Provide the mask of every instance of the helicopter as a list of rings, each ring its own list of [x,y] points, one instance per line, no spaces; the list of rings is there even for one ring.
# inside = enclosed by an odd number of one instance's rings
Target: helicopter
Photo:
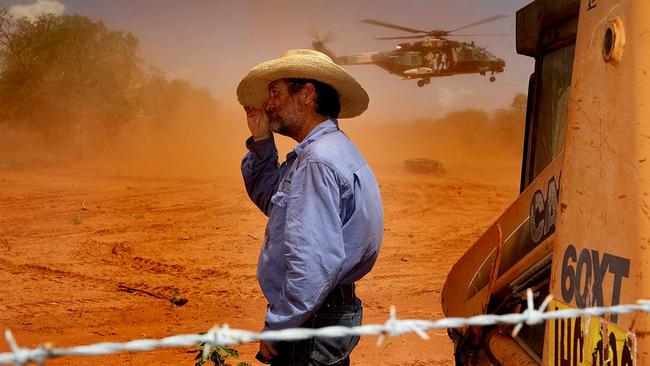
[[[503,73],[505,66],[505,61],[494,56],[483,47],[476,46],[473,41],[469,42],[462,42],[446,39],[450,36],[505,36],[509,34],[452,34],[453,32],[507,17],[503,15],[495,15],[449,31],[441,30],[434,30],[428,31],[407,27],[372,19],[363,19],[364,23],[412,33],[414,35],[375,38],[381,40],[416,39],[423,38],[423,40],[411,43],[399,43],[394,50],[357,53],[353,54],[336,56],[325,44],[329,39],[321,39],[317,34],[312,40],[312,47],[316,50],[324,53],[339,65],[353,65],[374,64],[392,74],[400,76],[404,79],[417,79],[417,86],[422,87],[430,83],[432,78],[463,74],[479,74],[484,76],[490,72],[490,83],[496,80],[495,73]]]

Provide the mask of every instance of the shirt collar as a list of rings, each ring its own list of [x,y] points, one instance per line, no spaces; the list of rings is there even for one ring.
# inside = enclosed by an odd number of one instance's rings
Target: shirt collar
[[[337,120],[332,118],[322,122],[313,129],[312,130],[303,141],[298,144],[287,156],[287,159],[293,153],[299,155],[306,146],[315,141],[322,136],[332,132],[338,131],[339,129]]]

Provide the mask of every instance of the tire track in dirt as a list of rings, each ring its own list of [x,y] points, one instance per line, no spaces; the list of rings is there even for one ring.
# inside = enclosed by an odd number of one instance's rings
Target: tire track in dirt
[[[44,278],[70,281],[71,278],[79,281],[96,284],[105,284],[111,280],[86,275],[79,273],[51,268],[45,265],[37,264],[18,264],[2,258],[0,258],[0,264],[4,269],[14,274],[29,274],[27,273],[35,274],[35,276],[31,276],[32,279],[37,280],[41,280]],[[40,276],[44,274],[47,276]]]
[[[72,312],[72,308],[92,304],[110,305],[110,300],[116,300],[122,296],[118,288],[121,285],[167,296],[175,296],[188,293],[186,289],[180,289],[176,286],[164,285],[153,286],[142,282],[127,282],[119,281],[109,278],[90,276],[76,272],[57,269],[41,264],[18,264],[0,257],[0,266],[8,272],[14,275],[27,275],[31,280],[38,281],[48,280],[57,283],[64,284],[71,288],[71,281],[75,281],[96,286],[93,290],[102,292],[101,298],[89,297],[94,293],[84,290],[85,297],[74,300],[65,300],[33,301],[16,304],[9,304],[0,305],[0,316],[16,312],[22,315],[29,315],[42,314],[54,305],[63,307]],[[185,270],[183,266],[173,266],[163,265],[156,261],[135,257],[134,265],[140,264],[153,270],[153,273],[166,273],[165,270],[170,270],[180,273]],[[101,308],[114,308],[114,306],[101,306]]]
[[[185,266],[176,264],[166,264],[159,261],[138,256],[129,256],[119,255],[114,258],[101,258],[96,261],[99,263],[112,266],[121,267],[128,267],[143,272],[155,274],[168,274],[174,276],[179,276],[183,275],[187,272]]]
[[[0,318],[3,318],[1,313],[9,311],[15,314],[27,317],[33,317],[39,314],[42,314],[47,311],[49,313],[53,307],[67,310],[69,312],[76,312],[79,307],[84,308],[87,304],[98,305],[106,305],[106,299],[93,299],[86,298],[78,300],[51,300],[45,301],[27,302],[11,305],[0,305]],[[104,306],[100,306],[102,309]]]
[[[175,194],[183,196],[189,193],[193,193],[198,190],[205,189],[205,187],[200,185],[196,186],[182,187],[156,187],[152,189],[149,187],[137,187],[127,186],[124,188],[134,193],[125,194],[115,191],[116,195],[103,199],[95,200],[92,202],[99,204],[124,205],[132,206],[134,201],[148,199],[145,202],[151,203],[163,196],[168,198]]]
[[[129,267],[144,272],[155,274],[168,274],[174,276],[178,276],[185,275],[187,272],[185,265],[175,264],[167,264],[160,261],[133,255],[132,256],[133,249],[129,246],[122,243],[117,243],[112,246],[111,251],[112,256],[107,258],[103,257],[98,259],[97,261],[102,264],[120,267]]]

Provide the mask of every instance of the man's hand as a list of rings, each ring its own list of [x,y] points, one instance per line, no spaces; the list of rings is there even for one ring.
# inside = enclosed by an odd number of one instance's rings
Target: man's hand
[[[271,360],[278,354],[276,350],[271,346],[265,342],[260,340],[259,351],[257,356],[258,360],[259,360],[266,363],[270,363]]]
[[[269,119],[268,115],[265,109],[265,105],[258,109],[251,107],[244,107],[246,114],[247,119],[248,127],[252,135],[254,141],[257,141],[272,137],[272,132],[270,128]]]

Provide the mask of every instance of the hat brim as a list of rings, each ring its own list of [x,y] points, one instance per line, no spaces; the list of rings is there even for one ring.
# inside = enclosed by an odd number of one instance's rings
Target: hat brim
[[[259,108],[268,98],[268,87],[273,81],[286,78],[298,78],[313,79],[329,85],[338,92],[341,109],[338,118],[351,118],[360,115],[367,109],[369,102],[369,96],[363,88],[348,72],[338,65],[324,57],[307,54],[294,54],[264,62],[254,67],[242,80],[237,89],[238,100],[243,106]]]

